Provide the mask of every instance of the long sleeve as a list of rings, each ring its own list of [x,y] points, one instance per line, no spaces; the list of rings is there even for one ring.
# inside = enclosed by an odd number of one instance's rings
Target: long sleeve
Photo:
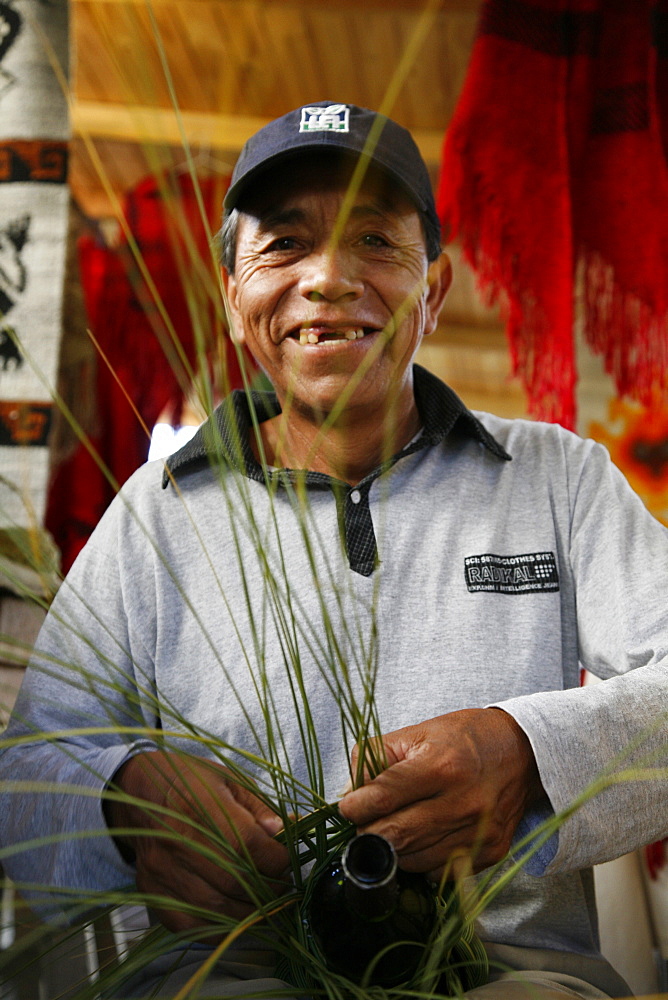
[[[559,831],[558,846],[549,863],[529,868],[537,874],[576,870],[620,855],[668,834],[668,811],[665,806],[668,783],[668,531],[649,514],[600,446],[592,446],[580,472],[570,481],[571,513],[568,560],[575,596],[577,634],[580,663],[604,682],[579,688],[530,694],[498,704],[515,717],[530,738],[545,788],[556,813],[568,807],[590,784],[605,773],[637,775],[612,784],[582,806]]]
[[[152,737],[141,734],[143,729],[153,730],[157,723],[150,651],[150,614],[139,614],[146,624],[146,635],[134,634],[125,611],[126,601],[150,600],[150,590],[138,580],[147,562],[140,557],[143,532],[126,504],[119,498],[106,515],[60,590],[39,636],[10,724],[0,745],[0,842],[4,847],[2,862],[6,872],[17,884],[34,887],[28,894],[52,918],[59,914],[58,889],[68,890],[61,904],[83,903],[89,893],[119,888],[133,881],[133,871],[122,859],[106,829],[100,794],[121,763],[136,750],[153,746]]]

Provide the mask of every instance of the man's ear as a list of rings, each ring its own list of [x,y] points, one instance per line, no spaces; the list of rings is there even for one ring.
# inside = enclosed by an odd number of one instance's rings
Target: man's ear
[[[427,276],[426,315],[424,335],[432,334],[437,327],[439,315],[452,280],[452,269],[450,257],[443,251],[437,259],[429,265]]]
[[[230,326],[230,335],[234,341],[240,344],[245,344],[245,335],[241,318],[238,308],[237,293],[237,286],[233,275],[230,275],[224,267],[221,267],[220,271],[225,300],[226,312],[229,318]]]

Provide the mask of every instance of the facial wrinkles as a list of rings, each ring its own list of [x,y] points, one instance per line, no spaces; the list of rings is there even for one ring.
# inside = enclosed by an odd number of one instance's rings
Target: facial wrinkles
[[[424,315],[427,263],[421,226],[411,206],[396,210],[395,204],[386,205],[383,199],[368,193],[350,212],[343,235],[337,240],[336,226],[344,191],[329,190],[300,193],[285,200],[276,211],[243,216],[235,274],[246,320],[260,336],[278,344],[292,336],[303,346],[361,339],[369,332],[387,331],[404,324],[421,326]],[[322,266],[326,274],[328,253],[334,256],[331,265],[343,275],[341,296],[314,293],[307,297],[297,288],[308,268]],[[273,250],[271,244],[287,237],[295,243],[293,250]],[[393,296],[394,288],[387,278],[396,269],[398,287],[403,288],[401,299]],[[363,240],[377,236],[388,245],[365,245]],[[362,290],[351,290],[358,279]],[[243,292],[248,286],[252,291],[248,298]]]
[[[354,206],[348,217],[349,221],[342,233],[338,225],[341,196],[338,192],[327,192],[323,195],[315,194],[306,199],[306,207],[287,207],[259,216],[245,215],[249,246],[245,252],[238,252],[237,269],[264,261],[266,245],[287,235],[302,237],[310,248],[324,247],[333,252],[352,243],[358,234],[367,231],[372,234],[376,229],[390,241],[390,249],[397,258],[397,262],[421,270],[427,258],[420,227],[418,235],[410,232],[414,213],[407,211],[397,212],[385,208],[382,204],[373,200]],[[266,266],[273,266],[276,262],[270,259]]]
[[[344,310],[352,315],[353,319],[349,323],[339,318],[341,314],[341,303],[328,301],[327,296],[314,293],[309,301],[299,302],[298,311],[300,316],[298,340],[301,346],[332,343],[342,340],[350,341],[361,340],[370,333],[382,333],[384,340],[391,340],[400,324],[415,323],[420,329],[426,295],[424,279],[417,266],[412,271],[417,272],[415,281],[401,302],[392,302],[372,281],[358,301],[352,288],[349,293],[350,301],[345,304]],[[331,308],[336,312],[336,321],[329,329],[328,322]],[[368,315],[374,322],[363,322]],[[346,299],[345,292],[340,298]],[[415,261],[419,266],[419,258]]]

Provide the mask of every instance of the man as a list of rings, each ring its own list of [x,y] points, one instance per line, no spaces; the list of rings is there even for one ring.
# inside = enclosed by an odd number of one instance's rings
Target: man
[[[240,921],[283,890],[290,849],[276,835],[292,812],[337,799],[351,774],[348,751],[355,740],[355,721],[345,715],[348,693],[364,705],[364,684],[372,679],[386,767],[340,799],[340,813],[362,829],[384,834],[395,846],[402,868],[423,872],[482,870],[502,859],[520,837],[572,803],[605,768],[665,764],[668,533],[649,516],[600,448],[554,427],[471,414],[448,388],[412,363],[423,336],[433,332],[450,280],[425,166],[405,129],[364,109],[325,102],[296,110],[265,127],[244,147],[226,199],[222,236],[223,276],[233,329],[270,378],[276,395],[235,395],[162,470],[154,462],[139,470],[110,509],[58,595],[18,702],[10,734],[59,732],[0,756],[1,777],[68,785],[63,794],[5,796],[3,844],[61,833],[56,843],[11,855],[6,868],[15,880],[104,893],[135,880],[170,931],[214,927],[217,913]],[[598,954],[590,865],[666,835],[665,780],[658,771],[650,780],[614,784],[578,809],[481,916],[480,931],[492,959],[492,980],[480,996],[621,996],[629,991]],[[211,996],[277,989],[271,956],[253,943],[219,965]],[[254,894],[212,851],[210,830],[251,859],[264,881]],[[164,981],[159,995],[173,996],[202,956],[191,952],[187,964]],[[169,966],[162,960],[127,991],[146,996]],[[581,664],[607,680],[581,690]],[[241,762],[259,782],[240,784],[229,769]],[[274,754],[271,774],[252,762]],[[308,754],[310,726],[317,731],[318,751]],[[286,789],[280,802],[266,790]]]

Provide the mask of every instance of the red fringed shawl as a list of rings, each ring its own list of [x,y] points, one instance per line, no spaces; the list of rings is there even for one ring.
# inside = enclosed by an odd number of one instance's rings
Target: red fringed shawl
[[[147,178],[125,197],[124,214],[150,279],[142,271],[126,237],[115,250],[87,235],[79,243],[79,264],[90,328],[109,364],[98,357],[95,389],[99,430],[91,436],[90,443],[119,486],[148,458],[149,441],[133,405],[149,431],[166,407],[178,415],[185,392],[190,388],[192,369],[199,363],[226,367],[226,377],[214,379],[222,393],[242,384],[237,357],[222,327],[222,303],[217,275],[192,181],[186,173],[175,178]],[[63,567],[67,571],[115,494],[115,489],[83,443],[58,469],[50,486],[46,522],[61,550]],[[217,231],[227,179],[212,177],[199,181],[210,229]],[[174,343],[169,325],[177,335]]]
[[[668,390],[668,0],[486,0],[464,87],[445,139],[437,199],[446,239],[458,238],[489,302],[503,295],[514,372],[523,379],[533,415],[572,427],[575,421],[575,353],[573,331],[576,313],[591,347],[603,357],[619,391],[649,405]],[[575,288],[582,293],[581,309],[574,306]]]

